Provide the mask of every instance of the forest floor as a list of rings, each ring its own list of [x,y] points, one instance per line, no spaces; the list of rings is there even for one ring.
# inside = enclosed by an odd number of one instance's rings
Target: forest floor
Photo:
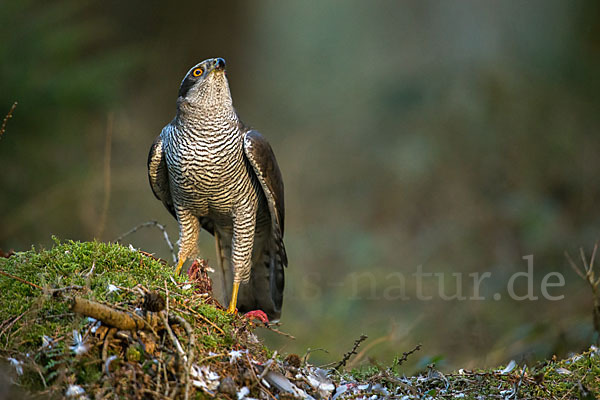
[[[307,355],[280,354],[267,348],[254,333],[258,326],[279,332],[275,326],[266,327],[260,320],[227,313],[211,296],[211,284],[205,263],[195,262],[186,275],[174,276],[172,267],[148,253],[116,244],[96,242],[61,242],[56,238],[53,248],[0,255],[0,360],[5,364],[0,369],[0,399],[27,398],[103,399],[107,398],[160,399],[216,398],[221,399],[459,399],[594,399],[600,397],[600,350],[592,345],[588,351],[561,360],[554,358],[529,366],[514,363],[487,370],[461,370],[444,374],[432,365],[412,376],[402,374],[402,364],[419,346],[399,355],[389,367],[370,362],[356,369],[346,370],[346,364],[365,337],[357,339],[353,348],[335,365],[318,367],[309,364]]]

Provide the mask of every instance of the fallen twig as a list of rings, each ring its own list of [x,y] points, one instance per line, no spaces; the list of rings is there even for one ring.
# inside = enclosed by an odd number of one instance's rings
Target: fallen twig
[[[0,327],[2,329],[0,332],[0,338],[19,320],[28,312],[24,310],[24,312],[17,316],[13,318],[9,318],[8,320],[4,321]]]
[[[166,332],[177,352],[179,356],[183,362],[184,368],[186,368],[185,374],[186,374],[184,379],[189,382],[188,375],[189,377],[188,357],[184,351],[182,346],[178,339],[173,332],[169,324],[168,317],[168,301],[167,304],[167,310],[163,310],[159,314],[163,322],[163,326]],[[168,398],[174,398],[177,393],[179,384],[176,384]],[[186,384],[186,391],[188,390],[188,386]]]
[[[225,335],[225,333],[222,328],[215,324],[203,315],[202,314],[181,302],[177,301],[176,301],[178,305],[182,306],[183,307],[187,310],[191,312],[213,327],[217,330],[223,335]]]
[[[36,288],[42,290],[44,290],[43,287],[28,281],[17,276],[11,274],[4,271],[0,270],[0,274],[4,275],[8,277],[16,280]]]
[[[186,353],[185,353],[181,344],[173,332],[169,325],[166,312],[165,313],[164,311],[160,313],[162,321],[163,321],[163,325],[173,345],[176,349],[179,356],[183,358],[184,362],[187,358]]]
[[[77,296],[72,299],[71,311],[90,317],[100,321],[106,325],[122,330],[137,330],[142,329],[150,324],[145,320],[138,316],[128,312],[118,311],[113,308],[97,302],[91,301]]]
[[[250,372],[251,370],[251,374],[255,380],[255,382],[260,388],[265,393],[272,398],[275,399],[275,398],[268,389],[264,387],[264,386],[261,382],[258,376],[257,376],[248,353],[246,353],[246,357],[249,367]],[[254,386],[255,384],[251,385]]]
[[[269,325],[266,325],[265,328],[273,332],[278,334],[289,338],[290,339],[295,340],[296,338],[292,335],[281,331]]]
[[[267,361],[263,370],[258,378],[260,380],[262,380],[266,375],[270,369],[277,355],[277,351],[274,351],[273,355],[270,360]]]
[[[4,271],[0,270],[0,274],[28,285],[40,290],[45,291],[52,294],[57,293],[62,291],[73,290],[80,290],[84,288],[79,285],[72,285],[60,288],[45,288],[34,283],[28,281],[24,279]]]
[[[53,294],[64,291],[73,290],[81,290],[85,287],[78,285],[72,285],[64,287],[48,289],[48,291],[52,294]]]
[[[102,350],[102,361],[106,363],[108,356],[108,349],[109,343],[112,339],[117,331],[117,329],[113,327],[109,329],[104,338],[104,340]],[[108,375],[108,370],[107,373]]]
[[[189,376],[194,357],[195,337],[193,333],[193,330],[189,323],[182,317],[178,315],[169,315],[168,318],[169,321],[173,321],[179,324],[183,327],[186,332],[188,336],[188,344],[187,357],[185,361],[184,383],[185,385],[185,400],[189,399],[190,381]]]

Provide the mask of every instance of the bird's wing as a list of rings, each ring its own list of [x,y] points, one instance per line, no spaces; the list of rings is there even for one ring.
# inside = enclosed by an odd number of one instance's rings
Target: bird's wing
[[[280,257],[282,264],[287,266],[287,258],[283,241],[285,211],[284,208],[284,188],[282,176],[272,149],[268,142],[264,139],[260,133],[254,130],[248,130],[244,136],[244,149],[246,157],[250,163],[262,188],[267,201],[271,218],[273,239],[277,247],[276,251]]]
[[[240,311],[249,311],[257,308],[265,311],[271,320],[279,320],[283,298],[284,282],[284,268],[288,262],[283,240],[285,211],[284,206],[284,190],[282,177],[276,159],[269,143],[256,131],[251,130],[244,133],[244,149],[247,160],[251,165],[261,187],[267,202],[272,226],[270,232],[260,240],[255,236],[255,251],[253,256],[251,284],[247,286],[243,285],[240,289],[238,304]],[[262,236],[257,231],[256,235]]]
[[[152,144],[148,157],[148,174],[150,185],[154,194],[164,205],[171,214],[176,218],[174,207],[169,185],[168,172],[164,156],[162,140],[160,134]]]

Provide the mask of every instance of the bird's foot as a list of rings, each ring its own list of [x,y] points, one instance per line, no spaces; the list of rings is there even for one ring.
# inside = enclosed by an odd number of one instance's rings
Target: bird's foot
[[[269,320],[266,314],[266,313],[261,310],[254,310],[246,313],[244,315],[248,320],[252,320],[254,319],[258,320],[264,324],[267,325],[269,324]]]
[[[234,305],[233,307],[231,303],[230,303],[226,311],[227,313],[232,314],[237,314],[238,311],[237,308],[236,309]]]

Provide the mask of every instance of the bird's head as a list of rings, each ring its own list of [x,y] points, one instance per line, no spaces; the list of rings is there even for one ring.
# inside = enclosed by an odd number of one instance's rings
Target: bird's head
[[[222,58],[212,58],[201,62],[190,69],[183,80],[180,87],[177,101],[178,107],[207,108],[223,107],[232,108],[232,101],[229,86],[225,71],[225,60]]]

